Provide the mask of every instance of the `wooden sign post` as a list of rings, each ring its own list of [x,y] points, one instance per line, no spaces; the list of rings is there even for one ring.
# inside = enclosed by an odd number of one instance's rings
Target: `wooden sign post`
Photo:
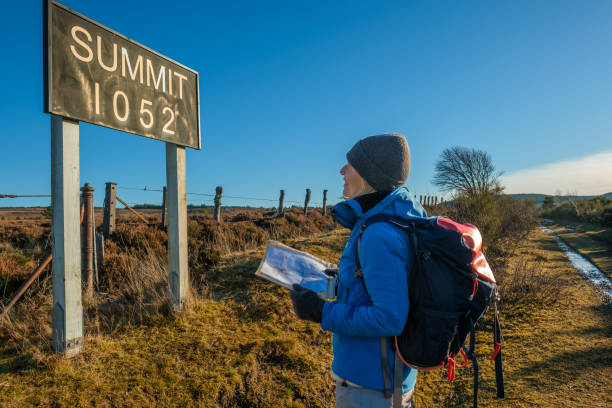
[[[79,353],[83,344],[83,322],[81,280],[80,199],[79,144],[79,123],[53,115],[51,119],[51,176],[53,216],[52,220],[53,254],[52,268],[53,276],[52,344],[54,349],[69,357]]]
[[[185,148],[171,143],[166,143],[166,170],[168,202],[168,266],[170,294],[169,299],[172,310],[183,310],[188,292],[188,264],[187,241],[187,212]]]
[[[79,211],[79,120],[159,140],[166,142],[166,164],[168,217],[168,251],[169,301],[173,311],[184,308],[188,290],[186,172],[185,147],[201,149],[199,102],[199,78],[198,73],[52,0],[45,0],[43,4],[44,111],[51,114],[53,234],[53,344],[55,349],[67,355],[78,354],[83,342],[83,317],[81,298]],[[104,231],[107,236],[113,233],[115,184],[108,183]]]

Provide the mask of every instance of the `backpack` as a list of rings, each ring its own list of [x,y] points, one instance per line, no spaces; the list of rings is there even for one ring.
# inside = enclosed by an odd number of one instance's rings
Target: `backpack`
[[[477,228],[470,224],[461,224],[444,217],[433,217],[424,219],[406,220],[382,214],[368,218],[360,228],[356,248],[357,254],[355,275],[360,278],[363,286],[367,293],[359,256],[361,236],[367,227],[376,222],[387,222],[407,232],[414,254],[414,265],[408,277],[409,299],[409,312],[403,332],[391,339],[395,355],[395,383],[391,392],[387,345],[387,338],[381,338],[382,369],[385,387],[385,397],[389,398],[393,395],[393,407],[400,407],[402,370],[404,364],[418,370],[431,370],[447,366],[447,379],[453,382],[456,368],[465,367],[470,359],[474,367],[474,408],[477,408],[478,378],[478,364],[474,353],[475,343],[475,325],[484,316],[490,304],[494,304],[494,321],[493,330],[494,350],[492,358],[495,362],[497,397],[504,398],[504,391],[501,354],[502,340],[497,308],[498,294],[495,278],[482,252],[482,238]],[[464,360],[461,364],[455,361],[459,356]],[[465,344],[469,335],[469,345]]]

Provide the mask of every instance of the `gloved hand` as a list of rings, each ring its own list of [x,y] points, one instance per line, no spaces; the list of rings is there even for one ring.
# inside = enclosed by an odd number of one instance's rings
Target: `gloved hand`
[[[294,310],[298,318],[305,320],[309,320],[318,323],[320,323],[322,319],[322,310],[325,303],[314,291],[305,288],[297,284],[294,284],[290,293],[290,297],[293,303]]]
[[[328,276],[333,277],[337,276],[339,271],[338,268],[329,268],[322,271]]]

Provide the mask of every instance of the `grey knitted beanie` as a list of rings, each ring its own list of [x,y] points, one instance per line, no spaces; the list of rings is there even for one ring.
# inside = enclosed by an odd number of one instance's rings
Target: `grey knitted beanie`
[[[410,167],[410,149],[405,137],[400,134],[384,134],[367,137],[357,142],[349,151],[346,156],[348,161],[365,181],[377,191],[390,191],[404,184],[408,178]]]

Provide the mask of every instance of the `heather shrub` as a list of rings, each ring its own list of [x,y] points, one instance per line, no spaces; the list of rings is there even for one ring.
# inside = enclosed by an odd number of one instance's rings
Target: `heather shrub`
[[[540,217],[569,221],[575,221],[606,226],[612,226],[612,199],[600,197],[585,200],[567,201],[562,203],[552,208],[547,209],[540,212]]]

